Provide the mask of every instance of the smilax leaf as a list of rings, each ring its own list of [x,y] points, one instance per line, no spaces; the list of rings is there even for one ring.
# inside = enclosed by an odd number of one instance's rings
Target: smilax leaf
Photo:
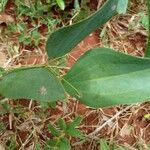
[[[81,41],[92,32],[103,25],[104,24],[114,16],[118,14],[123,13],[126,9],[128,0],[108,0],[101,9],[86,19],[77,23],[60,29],[56,31],[50,35],[47,41],[46,47],[47,53],[50,59],[57,58],[67,54],[69,52]]]
[[[18,99],[22,98],[31,99],[49,102],[58,101],[56,100],[64,99],[65,97],[65,93],[63,88],[61,84],[58,80],[48,69],[44,68],[40,67],[42,68],[19,69],[12,71],[4,75],[0,81],[0,95],[4,96],[5,97],[14,99]]]
[[[113,105],[122,104],[132,103],[143,102],[150,99],[150,90],[149,92],[150,86],[150,59],[146,59],[130,56],[122,53],[116,52],[114,50],[106,48],[98,48],[87,52],[81,57],[68,73],[64,76],[64,84],[65,88],[70,95],[74,96],[82,102],[89,106],[94,107],[105,107]]]

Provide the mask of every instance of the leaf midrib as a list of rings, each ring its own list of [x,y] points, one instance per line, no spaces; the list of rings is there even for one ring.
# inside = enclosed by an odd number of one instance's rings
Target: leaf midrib
[[[148,71],[149,70],[150,71],[149,67],[148,69],[144,69],[136,71],[132,72],[125,73],[123,74],[115,75],[104,77],[92,79],[90,79],[79,81],[72,81],[71,84],[76,83],[80,83],[78,82],[82,83],[80,82],[94,81],[98,80],[98,81],[111,79],[112,78],[116,78],[125,76],[133,74],[140,72],[142,72],[144,70],[144,71]],[[68,82],[70,81],[68,80],[67,80]]]

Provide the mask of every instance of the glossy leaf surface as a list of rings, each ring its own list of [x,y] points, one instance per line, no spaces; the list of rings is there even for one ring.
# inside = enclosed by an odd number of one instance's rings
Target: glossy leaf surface
[[[8,98],[17,99],[23,98],[30,99],[45,101],[51,102],[59,100],[64,98],[65,97],[65,93],[63,88],[61,84],[58,80],[48,69],[44,68],[31,68],[29,69],[21,69],[15,70],[3,76],[1,80],[0,81],[0,95],[1,95]]]
[[[74,96],[82,102],[89,106],[94,107],[105,107],[113,105],[122,104],[142,102],[148,100],[150,97],[150,59],[144,59],[127,55],[122,53],[116,52],[114,50],[106,48],[98,48],[87,52],[81,57],[69,72],[65,75],[64,79],[64,85],[67,91],[70,95]]]

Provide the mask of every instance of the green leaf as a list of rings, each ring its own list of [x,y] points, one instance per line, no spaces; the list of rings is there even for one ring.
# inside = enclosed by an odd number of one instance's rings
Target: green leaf
[[[80,8],[79,0],[75,0],[74,3],[74,7],[77,12],[78,10],[79,12]]]
[[[100,150],[110,150],[109,145],[108,145],[106,140],[102,139],[100,141]]]
[[[53,150],[55,148],[57,150],[56,148],[58,143],[58,140],[54,139],[48,139],[46,142],[44,149],[45,150]]]
[[[65,9],[65,5],[64,0],[56,0],[57,3],[61,10],[64,10]]]
[[[55,139],[49,139],[46,144],[46,147],[44,147],[44,150],[70,150],[71,148],[69,140],[66,138],[61,138],[59,139],[55,140],[57,139],[53,140]]]
[[[61,83],[59,81],[49,70],[43,67],[44,68],[40,67],[42,68],[18,69],[14,70],[3,76],[2,75],[2,79],[0,81],[0,95],[1,95],[8,98],[17,99],[24,98],[29,99],[33,99],[42,101],[46,101],[53,102],[65,98],[65,93]]]
[[[69,135],[73,137],[77,137],[82,138],[83,136],[82,132],[78,129],[72,128],[73,127],[68,127],[66,131],[67,135]]]
[[[88,35],[99,27],[106,23],[106,22],[118,13],[117,11],[121,12],[120,11],[120,9],[118,9],[121,0],[108,0],[104,6],[98,11],[91,16],[84,20],[80,22],[70,26],[62,28],[51,34],[47,41],[46,48],[49,58],[55,58],[60,57],[66,54],[71,51],[74,47]]]
[[[58,144],[58,150],[71,150],[71,148],[69,140],[66,138],[61,138]]]
[[[74,129],[81,123],[82,119],[79,115],[78,117],[77,117],[72,121],[74,122],[72,122],[67,125],[66,132],[68,135],[75,137],[83,137],[83,135],[81,131],[77,129]]]
[[[60,135],[59,129],[58,131],[54,126],[49,123],[48,126],[48,128],[52,135],[57,137],[61,136]]]
[[[68,125],[71,126],[73,128],[74,128],[81,124],[82,120],[83,119],[79,116],[77,116],[73,121],[73,122]]]
[[[66,124],[64,119],[60,118],[58,121],[58,126],[59,124],[60,129],[65,130],[66,130]]]
[[[149,22],[148,17],[144,12],[141,12],[137,14],[140,16],[140,22],[143,27],[147,30],[148,30],[149,26]]]
[[[98,108],[99,107],[106,107],[119,104],[135,103],[139,102],[143,102],[150,99],[150,91],[149,93],[150,85],[150,59],[146,59],[130,56],[122,53],[116,52],[114,50],[106,48],[98,48],[87,52],[82,56],[72,68],[64,77],[63,83],[66,90],[71,96],[74,96],[82,102],[89,106]]]
[[[119,0],[118,3],[118,5],[117,10],[119,14],[125,14],[128,6],[128,0]]]

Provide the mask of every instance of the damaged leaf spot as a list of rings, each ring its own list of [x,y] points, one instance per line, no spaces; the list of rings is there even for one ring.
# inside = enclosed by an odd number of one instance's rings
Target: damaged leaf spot
[[[47,90],[43,85],[40,89],[40,94],[44,96],[47,94]]]
[[[113,12],[115,10],[117,6],[115,5],[114,4],[111,8]]]

